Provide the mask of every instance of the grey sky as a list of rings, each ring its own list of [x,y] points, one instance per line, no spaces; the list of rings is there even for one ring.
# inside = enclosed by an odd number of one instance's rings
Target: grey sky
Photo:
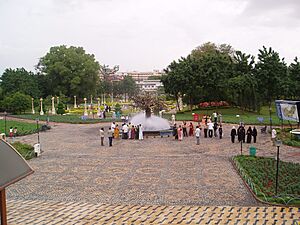
[[[300,56],[300,0],[0,0],[0,74],[6,68],[24,67],[29,70],[33,70],[39,58],[46,54],[51,46],[60,45],[67,45],[82,46],[89,53],[93,53],[101,64],[120,65],[120,71],[129,71],[133,70],[148,71],[155,69],[163,69],[173,60],[186,55],[194,48],[209,41],[219,44],[224,43],[232,45],[234,48],[256,56],[259,48],[263,46],[273,47],[289,64],[295,56]]]

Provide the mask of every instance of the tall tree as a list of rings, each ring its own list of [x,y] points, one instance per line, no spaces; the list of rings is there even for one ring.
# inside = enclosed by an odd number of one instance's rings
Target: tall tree
[[[280,59],[279,54],[272,49],[271,46],[268,50],[264,45],[263,48],[259,50],[258,58],[258,62],[255,66],[255,77],[257,81],[258,87],[258,91],[263,102],[268,104],[271,109],[271,104],[275,98],[279,96],[282,91],[282,83],[287,75],[287,69],[286,64],[283,59]]]
[[[73,47],[75,46],[68,47],[63,45],[59,46],[51,47],[49,52],[43,57],[39,61],[37,68],[41,77],[40,81],[46,89],[44,95],[58,95],[63,94],[69,97],[74,95],[79,96],[85,96],[95,94],[97,85],[99,82],[99,73],[100,67],[93,54],[87,54],[82,47]]]
[[[125,95],[125,102],[127,98],[131,98],[133,96],[137,93],[138,88],[135,81],[134,80],[131,76],[125,76],[123,80],[121,81],[120,82],[120,92]]]
[[[294,62],[292,62],[288,68],[288,81],[289,81],[287,86],[289,87],[289,96],[294,99],[300,99],[300,61],[299,63],[297,56],[294,60]]]
[[[39,97],[40,95],[40,91],[38,85],[37,77],[31,72],[26,71],[24,68],[19,68],[15,69],[6,69],[0,79],[1,79],[1,86],[3,95],[8,95],[13,93],[20,92],[33,97]]]
[[[255,111],[259,109],[259,103],[257,100],[257,83],[253,73],[254,65],[254,56],[248,55],[239,51],[235,51],[234,57],[233,70],[234,76],[228,80],[228,87],[229,97],[230,101],[234,104],[242,107],[242,108]]]

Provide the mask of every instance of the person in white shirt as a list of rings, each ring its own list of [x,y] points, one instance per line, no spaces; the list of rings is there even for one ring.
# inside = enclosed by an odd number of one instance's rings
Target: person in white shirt
[[[128,139],[128,125],[125,123],[122,128],[124,136],[123,134],[123,137],[124,139]]]
[[[208,128],[208,135],[211,139],[213,136],[213,129],[214,125],[210,120],[207,124]]]
[[[172,121],[172,125],[174,126],[175,122],[175,115],[173,113],[171,117]]]
[[[272,131],[271,136],[272,143],[273,141],[273,146],[275,146],[275,144],[277,133],[275,129],[273,127]]]
[[[104,128],[102,128],[99,130],[100,132],[101,146],[104,146]]]
[[[143,140],[143,128],[141,124],[139,126],[139,140]]]
[[[197,142],[196,143],[198,146],[200,143],[200,137],[201,131],[199,127],[200,126],[196,126],[195,134]]]
[[[115,126],[115,122],[112,122],[111,127],[112,133],[114,133]]]

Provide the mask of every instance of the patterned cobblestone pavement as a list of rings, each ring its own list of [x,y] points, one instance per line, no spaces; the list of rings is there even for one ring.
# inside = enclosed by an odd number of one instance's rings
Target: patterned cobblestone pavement
[[[160,218],[160,211],[156,211],[155,207],[162,209],[162,215],[170,213],[170,219],[163,222],[167,223],[177,214],[176,209],[183,207],[187,209],[191,206],[193,210],[198,212],[190,224],[203,223],[207,220],[199,221],[201,213],[205,213],[205,207],[194,206],[208,206],[209,216],[217,221],[217,216],[221,214],[229,220],[232,217],[212,211],[223,208],[213,206],[230,206],[223,209],[240,212],[236,210],[253,210],[262,205],[255,200],[246,188],[229,161],[230,157],[240,153],[240,144],[230,144],[229,133],[230,125],[224,127],[225,134],[222,140],[216,138],[208,139],[201,138],[200,146],[195,145],[195,139],[191,137],[184,139],[181,143],[170,138],[149,138],[142,141],[134,140],[114,140],[113,147],[105,146],[101,148],[98,134],[99,124],[87,125],[57,124],[52,130],[40,134],[42,148],[44,152],[42,156],[28,161],[36,173],[9,187],[7,191],[9,206],[8,215],[11,223],[28,224],[58,224],[59,219],[64,224],[95,224],[95,222],[81,219],[95,217],[100,224],[105,224],[105,218],[107,224],[111,224],[120,216],[120,220],[115,224],[121,224],[124,219],[129,217],[135,219],[136,224],[152,224],[148,219]],[[257,155],[274,157],[276,150],[271,144],[268,136],[259,136],[257,145]],[[283,146],[281,152],[281,160],[300,162],[300,149]],[[29,222],[21,217],[35,208],[32,213],[39,213],[31,218],[45,218],[47,223]],[[18,138],[18,139],[31,144],[37,142],[37,135],[32,135]],[[114,216],[102,208],[112,209],[116,207],[125,208]],[[289,214],[279,214],[279,220],[283,223],[294,218]],[[187,223],[189,218],[180,222],[185,217],[181,214],[170,224]],[[277,218],[276,214],[280,208],[267,208],[263,207],[256,210],[276,211],[273,221]],[[259,215],[252,214],[251,219],[262,218],[269,218],[269,214]],[[243,213],[240,221],[254,222]],[[291,214],[299,216],[299,209],[292,209]],[[249,144],[244,144],[244,153],[248,153]],[[77,203],[78,207],[68,212],[67,205],[75,207]],[[138,216],[140,211],[148,211],[145,215]],[[137,222],[140,218],[147,219],[143,222]],[[52,223],[53,217],[57,217],[56,223]],[[91,207],[96,211],[88,213]]]
[[[32,225],[37,224],[92,224],[156,224],[239,224],[298,224],[300,216],[300,208],[263,207],[208,207],[204,206],[200,207],[194,206],[171,206],[151,205],[147,206],[133,205],[112,205],[100,204],[64,202],[46,201],[26,201],[10,200],[8,207],[10,211],[9,218],[9,224],[28,224]]]

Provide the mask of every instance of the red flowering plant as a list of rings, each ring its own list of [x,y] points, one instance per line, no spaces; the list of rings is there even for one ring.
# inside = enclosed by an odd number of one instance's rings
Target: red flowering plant
[[[215,107],[224,107],[229,106],[228,102],[224,101],[216,101],[212,102],[203,102],[199,103],[200,108],[204,108]]]

